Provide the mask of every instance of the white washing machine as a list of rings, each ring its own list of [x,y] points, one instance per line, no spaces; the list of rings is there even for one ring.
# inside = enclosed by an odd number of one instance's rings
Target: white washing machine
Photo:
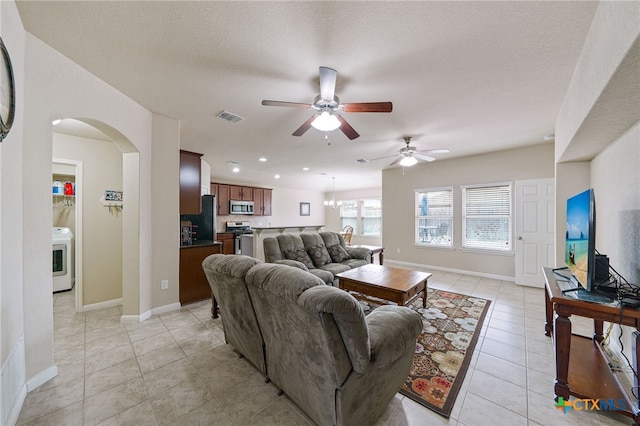
[[[72,244],[73,234],[69,228],[59,227],[53,227],[53,235],[52,239],[53,245],[52,270],[53,276],[53,292],[71,290],[74,282],[74,275],[72,257],[73,257]]]

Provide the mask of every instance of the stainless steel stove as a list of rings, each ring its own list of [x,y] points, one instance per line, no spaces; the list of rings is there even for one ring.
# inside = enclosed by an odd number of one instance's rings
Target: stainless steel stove
[[[228,221],[226,224],[226,232],[230,232],[234,234],[234,253],[252,256],[253,252],[253,246],[252,237],[253,231],[251,228],[250,222],[246,221],[241,221],[237,222],[233,221]]]

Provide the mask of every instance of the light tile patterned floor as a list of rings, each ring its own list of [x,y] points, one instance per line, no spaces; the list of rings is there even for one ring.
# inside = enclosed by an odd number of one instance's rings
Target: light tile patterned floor
[[[18,421],[19,425],[289,425],[307,425],[312,424],[291,401],[271,384],[266,384],[261,376],[223,341],[222,322],[210,318],[210,304],[205,302],[186,306],[180,310],[153,317],[140,324],[124,326],[120,324],[121,309],[113,308],[74,314],[74,294],[69,292],[54,295],[55,362],[59,370],[57,377],[28,394]],[[429,286],[490,299],[492,303],[463,385],[450,418],[445,419],[398,393],[375,426],[428,425],[601,425],[632,424],[630,419],[615,413],[570,411],[566,414],[555,408],[553,398],[554,364],[551,340],[544,336],[544,297],[542,289],[525,288],[506,282],[436,271],[429,282]]]

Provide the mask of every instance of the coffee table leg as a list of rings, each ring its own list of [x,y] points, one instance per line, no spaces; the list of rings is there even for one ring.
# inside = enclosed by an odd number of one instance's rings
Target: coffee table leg
[[[423,291],[423,308],[426,308],[427,294],[427,282],[425,279],[425,285]]]

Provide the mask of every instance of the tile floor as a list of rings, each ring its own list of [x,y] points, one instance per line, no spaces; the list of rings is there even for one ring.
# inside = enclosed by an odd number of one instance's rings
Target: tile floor
[[[113,308],[83,313],[73,313],[74,295],[70,293],[54,294],[55,362],[59,370],[58,376],[28,394],[18,421],[19,425],[305,425],[312,424],[285,395],[279,396],[274,385],[264,383],[263,378],[224,342],[221,319],[211,320],[209,302],[197,303],[169,313],[153,317],[139,324],[124,326],[120,324],[120,308]],[[544,321],[543,290],[519,287],[511,283],[449,273],[435,272],[429,282],[429,286],[490,299],[492,303],[466,377],[450,418],[446,419],[399,394],[394,398],[375,426],[426,425],[602,425],[631,424],[631,420],[615,413],[570,410],[567,415],[554,407],[553,395],[554,365],[551,340],[543,335]],[[590,326],[582,324],[588,336]],[[574,324],[574,331],[580,329],[581,324]]]

